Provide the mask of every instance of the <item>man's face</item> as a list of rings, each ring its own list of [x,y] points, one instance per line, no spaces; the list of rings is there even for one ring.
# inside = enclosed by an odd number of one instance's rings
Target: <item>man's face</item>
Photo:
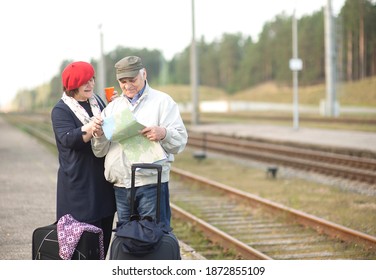
[[[123,78],[119,80],[118,80],[120,87],[122,89],[123,95],[124,93],[127,97],[132,98],[142,89],[145,83],[146,77],[146,71],[142,71],[141,73],[138,73],[138,75],[132,78]]]

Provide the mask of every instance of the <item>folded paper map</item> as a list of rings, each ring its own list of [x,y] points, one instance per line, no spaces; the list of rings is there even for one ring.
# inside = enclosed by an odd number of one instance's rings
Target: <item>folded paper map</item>
[[[159,142],[151,141],[139,133],[145,126],[138,122],[128,107],[108,117],[104,118],[102,126],[106,139],[120,143],[123,148],[125,154],[130,162],[135,163],[154,163],[166,159],[166,154]]]

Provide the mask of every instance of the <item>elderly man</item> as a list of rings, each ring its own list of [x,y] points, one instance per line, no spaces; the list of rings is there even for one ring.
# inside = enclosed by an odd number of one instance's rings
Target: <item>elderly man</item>
[[[159,162],[162,166],[161,221],[170,227],[171,215],[169,200],[169,183],[170,167],[174,159],[174,154],[182,152],[186,145],[188,136],[176,102],[166,93],[151,88],[147,81],[147,72],[140,57],[135,56],[128,56],[115,63],[116,75],[122,94],[109,103],[102,113],[102,119],[112,116],[125,108],[129,109],[140,123],[146,126],[140,133],[149,140],[159,142],[166,153],[167,158]],[[118,222],[122,223],[128,221],[130,217],[130,196],[131,168],[132,162],[126,157],[126,147],[116,142],[108,140],[101,130],[95,132],[96,137],[92,139],[92,147],[94,154],[98,157],[105,157],[105,176],[108,181],[114,183],[114,187],[117,206]],[[156,171],[147,169],[136,171],[136,194],[135,207],[140,217],[149,216],[155,218],[156,210]]]

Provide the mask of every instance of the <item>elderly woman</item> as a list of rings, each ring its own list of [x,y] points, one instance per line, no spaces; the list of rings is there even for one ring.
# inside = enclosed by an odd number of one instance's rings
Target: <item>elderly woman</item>
[[[78,221],[88,223],[103,229],[103,236],[105,253],[107,252],[111,239],[113,221],[116,208],[113,185],[104,178],[104,158],[98,158],[93,154],[90,141],[95,135],[96,130],[100,128],[101,124],[100,114],[104,106],[103,101],[94,93],[95,73],[93,66],[87,62],[78,61],[70,64],[63,70],[62,75],[63,93],[62,97],[54,107],[51,113],[52,123],[59,155],[59,167],[57,181],[57,220],[69,213]]]

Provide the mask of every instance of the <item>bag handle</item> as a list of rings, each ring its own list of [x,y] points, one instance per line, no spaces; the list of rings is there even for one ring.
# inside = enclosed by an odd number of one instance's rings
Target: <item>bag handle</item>
[[[160,222],[160,214],[161,194],[161,180],[162,166],[158,164],[148,163],[135,163],[137,164],[132,164],[131,169],[131,218],[134,214],[134,210],[135,192],[135,172],[137,168],[144,169],[157,169],[158,173],[157,182],[157,200],[156,219],[156,223]]]

